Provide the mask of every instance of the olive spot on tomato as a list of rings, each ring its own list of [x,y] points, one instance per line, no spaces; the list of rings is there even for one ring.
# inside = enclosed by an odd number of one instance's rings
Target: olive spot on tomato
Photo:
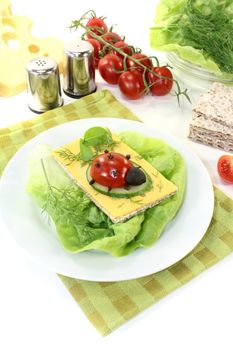
[[[113,159],[113,155],[111,153],[108,155],[108,159],[111,159],[109,160]]]
[[[131,158],[130,154],[127,154],[126,157],[126,159],[130,159]]]
[[[137,186],[142,184],[146,182],[146,176],[144,172],[140,169],[137,167],[133,167],[129,169],[126,175],[125,180],[127,185]]]
[[[100,163],[95,163],[95,167],[99,168],[100,167]]]

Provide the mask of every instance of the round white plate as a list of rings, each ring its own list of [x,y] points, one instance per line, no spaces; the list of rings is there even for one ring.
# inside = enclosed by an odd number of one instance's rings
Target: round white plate
[[[96,118],[94,119],[85,119],[67,123],[48,130],[42,133],[30,141],[18,151],[8,164],[2,176],[0,183],[0,207],[1,217],[14,239],[36,260],[55,272],[71,277],[96,281],[110,281],[125,280],[140,277],[154,273],[168,267],[182,258],[192,250],[202,238],[208,227],[213,213],[214,201],[213,187],[207,170],[197,156],[188,149],[185,144],[172,136],[159,131],[139,122],[110,118]],[[110,256],[106,253],[91,251],[72,255],[64,251],[54,231],[41,216],[41,210],[35,206],[30,196],[25,193],[24,189],[27,178],[27,159],[29,151],[37,144],[48,144],[55,148],[63,145],[83,135],[84,131],[93,126],[108,126],[112,132],[117,132],[130,130],[135,131],[147,136],[162,139],[179,151],[185,160],[187,168],[187,187],[184,202],[177,216],[166,228],[158,241],[150,249],[138,249],[128,256],[119,258]]]

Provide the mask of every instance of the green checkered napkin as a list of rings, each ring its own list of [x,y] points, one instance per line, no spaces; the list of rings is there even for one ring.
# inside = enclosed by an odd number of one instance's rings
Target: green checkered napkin
[[[215,187],[215,206],[212,221],[202,241],[183,259],[167,269],[149,276],[128,281],[116,282],[92,282],[75,279],[58,275],[86,315],[90,321],[102,335],[105,335],[166,295],[190,280],[207,268],[213,265],[233,251],[233,201]],[[116,100],[109,91],[103,90],[83,98],[75,102],[52,111],[47,112],[31,120],[0,130],[0,174],[9,160],[20,147],[27,141],[41,132],[49,128],[68,121],[89,117],[114,117],[138,120],[138,118]]]

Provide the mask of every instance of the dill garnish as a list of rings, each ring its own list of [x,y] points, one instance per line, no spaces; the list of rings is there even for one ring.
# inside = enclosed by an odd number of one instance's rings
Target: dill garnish
[[[123,202],[116,207],[118,208],[122,208],[125,204],[125,202]]]
[[[66,148],[64,148],[56,152],[60,157],[70,162],[65,165],[69,165],[71,164],[75,161],[79,161],[80,159],[80,153],[75,154],[68,149]]]
[[[129,198],[130,202],[134,203],[135,204],[141,205],[145,205],[145,204],[142,199],[135,199]]]
[[[114,231],[110,228],[111,223],[108,217],[98,208],[91,201],[80,188],[73,184],[68,187],[62,188],[58,188],[50,184],[43,160],[41,160],[43,171],[47,184],[47,188],[45,204],[42,208],[42,212],[48,214],[49,219],[51,217],[56,225],[58,234],[60,232],[68,234],[71,241],[74,241],[81,246],[88,244],[94,240],[114,235]]]
[[[135,158],[136,160],[140,160],[144,158],[140,155],[136,155]]]
[[[158,177],[158,169],[156,175],[153,171],[152,175],[156,178]]]
[[[163,185],[161,181],[159,181],[156,185],[156,186],[158,189],[160,193],[163,187]]]
[[[198,6],[198,2],[195,0],[189,0],[184,8],[183,13],[176,24],[182,38],[184,45],[188,45],[202,51],[205,56],[212,59],[218,66],[222,72],[233,73],[233,16],[226,9],[226,5],[219,3],[221,2],[214,1],[202,6]]]

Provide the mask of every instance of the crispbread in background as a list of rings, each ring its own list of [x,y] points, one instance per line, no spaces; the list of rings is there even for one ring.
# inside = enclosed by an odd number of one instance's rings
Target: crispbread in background
[[[228,87],[219,83],[214,83],[210,89],[205,93],[201,95],[199,100],[193,110],[192,120],[189,127],[189,133],[188,137],[194,141],[202,143],[213,147],[222,149],[226,151],[233,151],[233,87]]]

